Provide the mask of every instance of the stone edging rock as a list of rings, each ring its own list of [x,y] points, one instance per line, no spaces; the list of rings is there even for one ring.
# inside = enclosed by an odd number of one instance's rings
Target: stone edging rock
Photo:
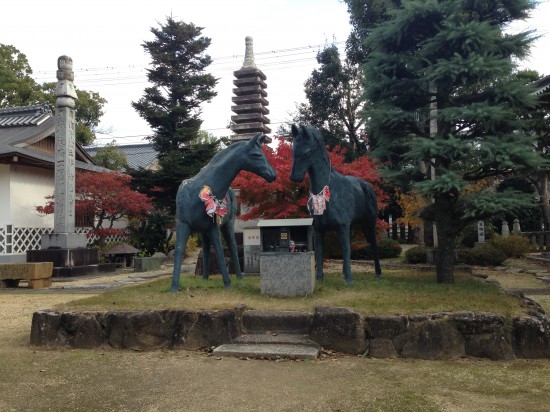
[[[465,312],[422,314],[407,316],[362,316],[357,312],[346,308],[326,307],[316,307],[314,313],[301,313],[307,320],[309,339],[329,350],[378,358],[454,359],[467,356],[503,360],[518,358],[550,358],[550,319],[544,315],[535,313],[514,318],[511,322],[497,314]],[[232,342],[237,337],[247,332],[245,325],[269,318],[269,312],[248,310],[245,306],[232,309],[213,311],[166,310],[137,312],[71,312],[37,311],[33,316],[30,341],[32,345],[56,347],[87,348],[109,347],[118,349],[149,350],[162,348],[195,350],[202,347],[210,347]],[[272,312],[274,317],[285,312]]]

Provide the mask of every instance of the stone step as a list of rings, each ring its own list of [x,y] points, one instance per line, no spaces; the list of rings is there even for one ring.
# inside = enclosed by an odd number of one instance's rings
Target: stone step
[[[275,332],[297,334],[308,334],[311,327],[313,317],[312,313],[302,312],[249,310],[243,313],[242,322],[244,330],[249,333]]]
[[[231,344],[224,344],[214,349],[213,356],[225,356],[274,359],[272,358],[298,359],[316,359],[319,354],[319,348],[317,347],[306,345],[267,343],[235,343]]]
[[[318,347],[320,346],[318,344],[308,339],[308,335],[296,334],[290,334],[267,332],[269,333],[257,334],[245,334],[238,337],[234,340],[234,343],[245,344],[288,344]]]

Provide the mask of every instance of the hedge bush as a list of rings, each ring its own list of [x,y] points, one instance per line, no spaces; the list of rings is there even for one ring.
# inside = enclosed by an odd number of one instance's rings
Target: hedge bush
[[[526,237],[514,234],[512,234],[508,237],[504,237],[499,235],[495,235],[488,243],[501,251],[509,258],[515,258],[520,257],[524,254],[528,252],[530,247],[529,241]]]
[[[489,243],[486,243],[480,246],[470,249],[459,249],[458,254],[458,261],[466,264],[482,266],[499,266],[506,258],[506,254]]]
[[[388,238],[382,238],[378,243],[378,250],[379,258],[382,259],[393,258],[398,257],[401,253],[402,249],[398,241],[393,240]],[[365,242],[360,243],[352,243],[351,254],[351,259],[358,260],[372,260],[373,258],[371,249],[369,244]]]
[[[426,247],[422,246],[415,246],[405,252],[405,259],[407,263],[414,264],[423,263],[427,263],[427,251]]]

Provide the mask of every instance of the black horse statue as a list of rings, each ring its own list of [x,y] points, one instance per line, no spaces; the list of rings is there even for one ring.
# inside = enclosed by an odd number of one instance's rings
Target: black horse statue
[[[330,159],[322,136],[318,130],[311,126],[302,126],[292,125],[293,146],[292,151],[293,162],[290,179],[299,182],[303,180],[307,171],[310,179],[310,197],[308,203],[308,207],[313,218],[313,227],[315,244],[316,274],[317,280],[323,280],[323,239],[326,231],[337,230],[343,254],[343,273],[346,283],[351,284],[352,280],[350,256],[351,228],[352,224],[358,223],[371,247],[374,259],[376,277],[381,278],[381,270],[378,257],[378,250],[376,238],[376,221],[378,212],[376,195],[371,185],[363,180],[352,176],[344,176],[332,169]]]
[[[229,249],[237,277],[242,279],[234,233],[234,224],[237,204],[234,192],[230,189],[230,185],[241,170],[252,172],[270,182],[275,180],[276,172],[266,159],[262,149],[262,144],[272,141],[264,134],[259,133],[250,140],[234,143],[214,156],[210,162],[194,177],[183,181],[178,190],[176,198],[176,244],[174,252],[174,265],[171,286],[171,292],[179,292],[181,265],[189,236],[193,233],[200,233],[203,241],[203,277],[208,279],[209,265],[210,244],[213,244],[218,263],[223,276],[223,282],[226,287],[231,287],[231,282],[225,260],[220,234],[222,233]]]

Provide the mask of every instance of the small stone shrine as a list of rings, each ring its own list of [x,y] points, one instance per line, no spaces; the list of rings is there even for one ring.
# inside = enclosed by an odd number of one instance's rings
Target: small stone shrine
[[[315,287],[315,264],[313,247],[312,218],[304,218],[300,219],[271,219],[261,220],[258,224],[261,236],[260,271],[260,291],[262,295],[285,297],[312,295]]]
[[[232,90],[235,96],[231,99],[234,104],[231,108],[235,115],[231,115],[231,129],[234,133],[231,137],[232,142],[244,140],[248,140],[260,131],[267,134],[272,130],[267,126],[270,121],[265,115],[269,114],[266,89],[267,85],[265,81],[266,77],[264,73],[256,67],[254,60],[253,47],[253,37],[247,36],[245,40],[246,48],[244,62],[241,69],[234,71],[235,80],[232,82],[236,87]]]

